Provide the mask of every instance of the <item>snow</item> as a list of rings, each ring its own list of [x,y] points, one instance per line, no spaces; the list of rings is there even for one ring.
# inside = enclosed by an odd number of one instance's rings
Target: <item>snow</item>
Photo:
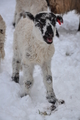
[[[34,76],[35,81],[32,90],[31,94],[29,97],[28,95],[21,98],[20,96],[21,90],[21,85],[16,83],[11,80],[12,70],[12,58],[13,52],[12,48],[13,42],[13,35],[14,29],[12,25],[15,7],[15,0],[4,0],[0,1],[0,13],[6,23],[6,35],[5,50],[6,56],[5,54],[5,59],[1,62],[0,75],[0,120],[80,120],[80,32],[77,32],[78,27],[79,17],[80,16],[76,15],[74,11],[69,12],[69,13],[64,15],[63,18],[64,18],[64,22],[62,26],[57,25],[60,36],[59,38],[55,37],[54,41],[55,49],[55,53],[52,59],[51,70],[52,70],[53,82],[53,87],[56,95],[58,99],[62,99],[65,100],[65,104],[61,105],[58,106],[56,110],[51,112],[51,115],[43,115],[39,114],[39,110],[41,112],[47,111],[49,113],[51,104],[46,100],[46,94],[45,88],[43,82],[42,73],[40,67],[38,66],[35,67]],[[22,72],[20,75],[20,81],[21,83],[22,76]]]

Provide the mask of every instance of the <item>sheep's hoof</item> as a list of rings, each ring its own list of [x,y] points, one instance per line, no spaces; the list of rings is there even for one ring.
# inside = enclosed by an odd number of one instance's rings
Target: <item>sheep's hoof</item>
[[[19,83],[19,77],[15,77],[17,76],[13,77],[12,76],[12,80],[16,82],[17,83]]]
[[[64,104],[66,102],[63,100],[56,100],[55,105],[53,102],[51,106],[51,111],[55,110],[58,106],[59,105]]]
[[[52,97],[48,96],[50,97],[45,97],[47,98],[49,103],[55,104],[57,100],[55,97],[51,96]]]
[[[23,94],[22,93],[21,98],[27,96],[26,92],[25,94]]]
[[[51,97],[53,98],[48,99],[50,98],[47,98],[49,102],[50,103],[56,105],[60,104],[58,105],[63,104],[66,102],[63,100],[59,100],[56,98]]]
[[[56,106],[54,105],[51,106],[51,111],[54,111],[56,108]]]
[[[54,104],[56,103],[57,99],[50,99],[49,101],[48,99],[49,103]]]

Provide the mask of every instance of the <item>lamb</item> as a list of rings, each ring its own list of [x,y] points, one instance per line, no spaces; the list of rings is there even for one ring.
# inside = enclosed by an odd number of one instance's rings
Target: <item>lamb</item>
[[[77,13],[80,14],[80,0],[47,0],[49,4],[48,4],[50,7],[52,12],[54,12],[56,14],[63,14],[72,10],[76,10]],[[79,19],[79,24],[78,31],[80,31],[80,16]]]
[[[22,13],[26,12],[26,11],[30,12],[34,15],[35,15],[39,12],[43,11],[47,11],[48,7],[48,0],[41,0],[43,1],[39,0],[16,0],[16,5],[14,17],[13,26],[15,27],[21,18],[22,17]],[[59,37],[59,34],[57,29],[56,32],[56,36]],[[61,19],[61,24],[63,22]],[[25,17],[25,16],[24,15],[24,17]]]
[[[4,46],[5,38],[5,34],[6,26],[4,21],[1,15],[0,16],[0,62],[2,58],[3,59],[5,55]]]
[[[51,59],[54,53],[55,49],[54,50],[53,40],[56,33],[56,22],[62,18],[61,16],[57,16],[54,14],[50,12],[49,13],[45,11],[46,12],[41,12],[35,15],[35,17],[30,13],[28,12],[24,13],[28,16],[27,17],[20,20],[15,29],[14,34],[13,51],[13,55],[12,66],[13,70],[12,75],[12,80],[16,82],[17,83],[19,83],[19,72],[22,65],[23,75],[23,79],[24,83],[23,85],[25,92],[24,94],[30,94],[30,91],[33,84],[33,75],[34,65],[38,64],[39,65],[41,66],[43,73],[43,79],[47,94],[47,98],[50,103],[54,103],[55,104],[58,100],[55,95],[52,85],[52,81],[51,64]]]
[[[14,18],[13,25],[15,26],[19,21],[21,17],[20,15],[23,11],[27,11],[33,13],[31,14],[35,15],[39,12],[42,11],[46,11],[47,9],[47,4],[46,0],[41,0],[43,1],[39,0],[16,0],[16,5]]]

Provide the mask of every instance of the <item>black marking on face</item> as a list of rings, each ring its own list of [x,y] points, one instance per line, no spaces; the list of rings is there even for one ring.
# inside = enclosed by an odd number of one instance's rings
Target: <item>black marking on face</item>
[[[56,24],[56,16],[52,13],[40,13],[36,15],[34,19],[35,25],[35,26],[39,28],[42,34],[44,41],[49,44],[52,44],[54,35],[54,31],[53,28],[55,28]]]
[[[47,26],[45,34],[43,37],[45,42],[48,42],[46,43],[50,44],[54,41],[52,40],[54,35],[54,34],[52,29],[50,25],[48,26]]]
[[[36,22],[35,26],[39,27],[39,28],[42,32],[43,34],[43,28],[46,24],[46,20],[41,17],[40,16],[42,15],[38,16],[41,18],[39,19],[37,15]]]
[[[49,34],[52,35],[53,33],[53,31],[51,26],[49,26],[51,25],[47,26],[47,30],[48,36]]]

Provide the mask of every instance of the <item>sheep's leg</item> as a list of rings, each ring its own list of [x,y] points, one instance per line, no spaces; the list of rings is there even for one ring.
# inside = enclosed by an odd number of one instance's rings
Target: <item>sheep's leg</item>
[[[13,71],[12,76],[12,80],[16,82],[17,83],[19,83],[19,76],[20,64],[20,60],[18,59],[14,56],[13,58],[12,65]]]
[[[52,79],[51,68],[51,61],[47,61],[49,62],[44,62],[43,67],[42,65],[43,77],[44,85],[45,85],[47,93],[47,98],[49,102],[57,105],[58,104],[63,104],[64,102],[64,100],[58,100],[55,95],[53,88],[53,86],[52,81],[53,83]]]
[[[50,103],[54,103],[55,105],[56,100],[57,100],[53,89],[52,84],[53,80],[52,82],[52,76],[50,68],[51,70],[51,61],[47,62],[44,62],[43,67],[42,65],[43,74],[43,78],[44,84],[46,88],[47,94],[47,98]]]
[[[17,12],[15,11],[13,23],[14,28],[16,23]]]
[[[80,31],[80,15],[79,18],[79,24],[78,31]]]
[[[15,28],[16,25],[19,21],[21,17],[21,13],[15,12],[13,25]]]
[[[24,80],[23,84],[24,94],[29,94],[32,86],[33,84],[33,73],[34,65],[30,64],[30,65],[27,64],[26,66],[24,63],[23,68],[23,80]]]

